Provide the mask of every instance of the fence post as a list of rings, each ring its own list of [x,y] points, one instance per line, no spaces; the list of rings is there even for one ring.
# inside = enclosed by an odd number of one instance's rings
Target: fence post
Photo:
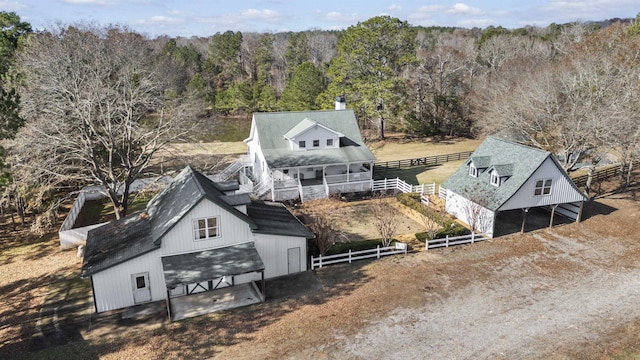
[[[474,242],[474,238],[475,232],[472,232],[471,235],[471,244],[475,243]]]
[[[380,245],[377,245],[377,257],[379,260],[380,256]]]
[[[348,252],[349,256],[348,254],[349,263],[351,264],[352,261],[351,256],[352,256],[351,253],[351,249],[349,249],[349,254]]]
[[[315,257],[311,256],[311,261],[312,269],[311,269],[313,272],[314,268],[314,258]]]
[[[319,257],[319,268],[322,268],[322,254],[320,254]]]
[[[446,235],[446,246],[444,247],[448,247],[449,245],[449,235]]]

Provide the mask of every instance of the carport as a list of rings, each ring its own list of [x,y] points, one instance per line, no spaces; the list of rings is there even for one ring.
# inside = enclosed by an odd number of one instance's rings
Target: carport
[[[252,241],[241,244],[184,254],[163,257],[162,262],[167,293],[167,309],[170,320],[178,320],[207,313],[251,304],[264,301],[265,296],[264,275],[264,265]],[[173,298],[171,292],[178,287],[190,284],[199,284],[204,283],[209,284],[208,291]],[[261,273],[261,291],[253,281],[235,285],[235,277],[241,275],[251,273]],[[218,288],[220,280],[212,287],[213,279],[222,279],[230,277],[231,281],[228,287]]]

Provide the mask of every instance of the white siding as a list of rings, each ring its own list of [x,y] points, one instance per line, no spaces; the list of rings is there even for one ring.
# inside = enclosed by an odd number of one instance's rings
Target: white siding
[[[447,190],[447,195],[445,205],[445,211],[467,224],[471,222],[469,218],[470,213],[470,209],[480,205],[472,205],[472,202],[464,197],[449,190]],[[476,226],[478,231],[485,233],[492,234],[494,225],[495,217],[494,212],[486,208],[482,207],[477,211],[479,211],[476,216]]]
[[[282,236],[263,234],[256,234],[256,240],[255,242],[256,248],[265,266],[265,278],[271,278],[286,275],[288,274],[288,268],[287,249],[300,247],[300,262],[302,271],[307,271],[307,242],[305,238],[301,237]]]
[[[551,158],[547,158],[543,163],[532,175],[511,199],[505,202],[498,210],[501,211],[541,206],[562,203],[576,202],[585,200],[582,196],[574,187],[552,160]],[[548,195],[540,195],[536,196],[534,193],[536,180],[551,179],[552,183],[551,193]]]
[[[328,130],[318,125],[312,127],[306,131],[300,134],[293,138],[291,142],[291,149],[295,151],[301,150],[300,151],[317,149],[336,148],[339,146],[339,138],[337,133]],[[327,139],[333,139],[333,145],[327,148]],[[306,147],[301,149],[299,146],[299,141],[305,141]],[[319,147],[313,147],[313,143],[314,139],[319,141]]]
[[[162,238],[162,256],[167,255],[185,253],[242,243],[253,240],[253,236],[247,223],[216,204],[204,198],[199,204],[194,207],[191,211]],[[194,240],[192,219],[212,217],[215,216],[219,217],[219,236],[214,238],[199,240]]]
[[[160,251],[156,250],[135,258],[131,260],[105,270],[93,275],[92,278],[97,311],[101,312],[135,305],[133,297],[133,291],[131,275],[145,272],[149,272],[149,285],[151,292],[151,301],[158,301],[166,299],[166,289],[163,271],[160,259]]]

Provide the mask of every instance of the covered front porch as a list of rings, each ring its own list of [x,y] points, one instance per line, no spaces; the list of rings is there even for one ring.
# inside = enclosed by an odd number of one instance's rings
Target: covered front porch
[[[264,265],[252,241],[240,244],[190,253],[163,257],[162,262],[167,293],[167,310],[170,319],[177,320],[205,314],[210,312],[242,306],[264,301]],[[253,281],[257,276],[261,282],[260,289]]]
[[[321,198],[326,198],[331,194],[365,191],[371,190],[372,186],[373,170],[373,163],[351,163],[347,164],[322,165],[317,166],[277,169],[273,171],[272,200],[279,201],[293,199],[300,197],[302,201]]]

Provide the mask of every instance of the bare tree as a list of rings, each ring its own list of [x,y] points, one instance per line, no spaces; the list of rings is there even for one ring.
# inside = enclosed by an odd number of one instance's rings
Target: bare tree
[[[400,221],[400,216],[397,210],[389,204],[387,199],[383,198],[381,195],[372,200],[371,205],[371,209],[373,217],[373,224],[381,237],[383,247],[389,246],[393,238],[397,231]]]
[[[193,117],[192,108],[185,103],[175,104],[165,99],[164,94],[171,86],[164,71],[169,69],[160,64],[145,38],[124,28],[100,28],[84,24],[60,28],[51,32],[30,37],[23,52],[19,53],[17,66],[25,78],[20,91],[22,100],[22,115],[26,120],[26,125],[9,144],[10,161],[16,181],[40,187],[43,193],[66,187],[74,187],[95,183],[103,187],[114,207],[117,219],[127,214],[130,184],[145,172],[153,155],[169,142],[184,133],[186,129],[181,127],[185,119]]]
[[[441,210],[431,212],[427,215],[421,215],[422,224],[424,225],[427,235],[429,239],[434,239],[437,235],[441,227],[442,220],[444,215]]]
[[[297,214],[316,236],[313,242],[321,255],[325,255],[328,250],[337,242],[348,241],[346,235],[336,229],[330,215],[337,205],[335,199],[327,199],[314,202],[314,206],[310,208],[306,208],[302,210]]]

